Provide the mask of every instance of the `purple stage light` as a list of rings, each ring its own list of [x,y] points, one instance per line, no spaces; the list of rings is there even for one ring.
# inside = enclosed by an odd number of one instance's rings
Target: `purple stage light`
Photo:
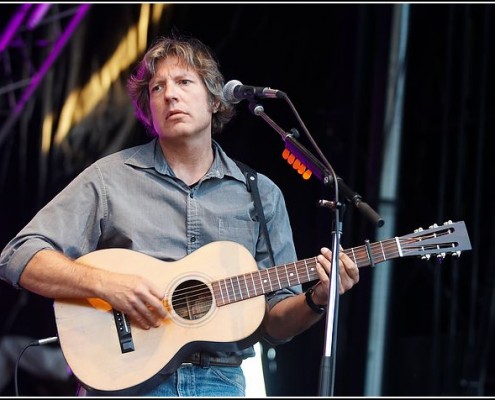
[[[0,39],[0,54],[5,50],[16,33],[23,22],[25,17],[32,5],[33,4],[22,4],[18,9],[4,31]]]
[[[41,3],[43,4],[38,4],[32,12],[31,12],[26,24],[26,28],[29,30],[32,30],[36,28],[42,19],[51,7],[51,4],[47,3]]]

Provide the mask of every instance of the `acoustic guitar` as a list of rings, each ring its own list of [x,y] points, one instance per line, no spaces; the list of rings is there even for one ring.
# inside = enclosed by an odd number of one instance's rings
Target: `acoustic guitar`
[[[168,313],[160,327],[147,330],[132,325],[125,315],[98,298],[73,299],[55,299],[54,304],[55,318],[62,352],[73,373],[85,387],[105,391],[121,390],[140,384],[160,372],[172,374],[188,355],[196,351],[237,351],[259,341],[259,328],[265,313],[265,294],[284,288],[318,279],[315,257],[260,270],[251,254],[240,244],[229,241],[218,241],[205,245],[179,261],[165,262],[132,250],[115,248],[94,251],[79,258],[79,262],[112,271],[142,275],[153,281],[167,293],[163,301]],[[465,250],[470,250],[471,246],[464,222],[448,222],[441,226],[434,225],[427,229],[417,229],[414,233],[343,250],[360,267],[374,265],[394,258],[411,256],[444,258],[447,254],[458,256]]]

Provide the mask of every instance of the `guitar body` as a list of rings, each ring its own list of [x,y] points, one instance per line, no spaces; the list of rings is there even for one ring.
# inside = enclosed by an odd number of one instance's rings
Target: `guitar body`
[[[230,276],[257,271],[256,261],[243,246],[233,242],[223,241],[209,244],[180,260],[172,262],[165,262],[135,251],[123,249],[106,249],[93,252],[79,258],[79,262],[111,271],[143,275],[166,291],[164,302],[168,312],[160,327],[143,330],[136,326],[129,327],[129,322],[116,316],[108,303],[96,298],[78,299],[57,299],[54,303],[55,317],[62,351],[75,376],[83,383],[94,389],[110,391],[131,387],[143,382],[160,371],[171,374],[180,365],[186,356],[198,350],[221,351],[233,351],[245,348],[257,342],[257,332],[265,313],[265,296],[258,296],[231,303],[218,307],[212,293],[211,282]],[[180,297],[184,288],[201,287],[200,300]],[[120,321],[124,327],[130,328],[127,336],[119,338],[118,327]],[[121,339],[129,340],[122,347]]]

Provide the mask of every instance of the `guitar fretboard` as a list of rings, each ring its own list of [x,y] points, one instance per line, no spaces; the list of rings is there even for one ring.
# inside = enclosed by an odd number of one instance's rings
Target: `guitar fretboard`
[[[316,267],[317,260],[314,256],[313,258],[306,259],[254,272],[219,280],[212,283],[213,291],[217,306],[220,306],[262,295],[273,291],[318,279]],[[365,245],[345,250],[344,253],[348,256],[356,263],[358,267],[362,267],[375,264],[400,256],[399,245],[397,239],[389,239],[389,240],[377,242],[367,246]]]
[[[266,269],[254,272],[219,280],[212,283],[213,291],[217,306],[228,304],[269,293],[283,288],[292,286],[317,279],[318,277],[316,269],[316,257],[311,258]]]
[[[460,254],[460,250],[471,249],[463,222],[454,223],[450,222],[441,227],[435,226],[427,230],[419,230],[412,234],[376,242],[344,250],[342,251],[353,260],[359,268],[380,263],[394,258],[412,256],[424,256],[435,253],[439,258],[443,258],[446,253]],[[316,267],[317,259],[313,257],[307,259],[237,276],[227,278],[212,282],[212,286],[216,304],[220,306],[262,295],[273,291],[318,279]]]

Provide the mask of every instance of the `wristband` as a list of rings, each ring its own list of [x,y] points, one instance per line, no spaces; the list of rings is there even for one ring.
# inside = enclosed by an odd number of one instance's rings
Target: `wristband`
[[[316,313],[319,314],[323,314],[326,310],[326,308],[328,307],[315,304],[312,298],[312,295],[314,291],[313,287],[310,287],[305,293],[305,297],[307,305]]]

